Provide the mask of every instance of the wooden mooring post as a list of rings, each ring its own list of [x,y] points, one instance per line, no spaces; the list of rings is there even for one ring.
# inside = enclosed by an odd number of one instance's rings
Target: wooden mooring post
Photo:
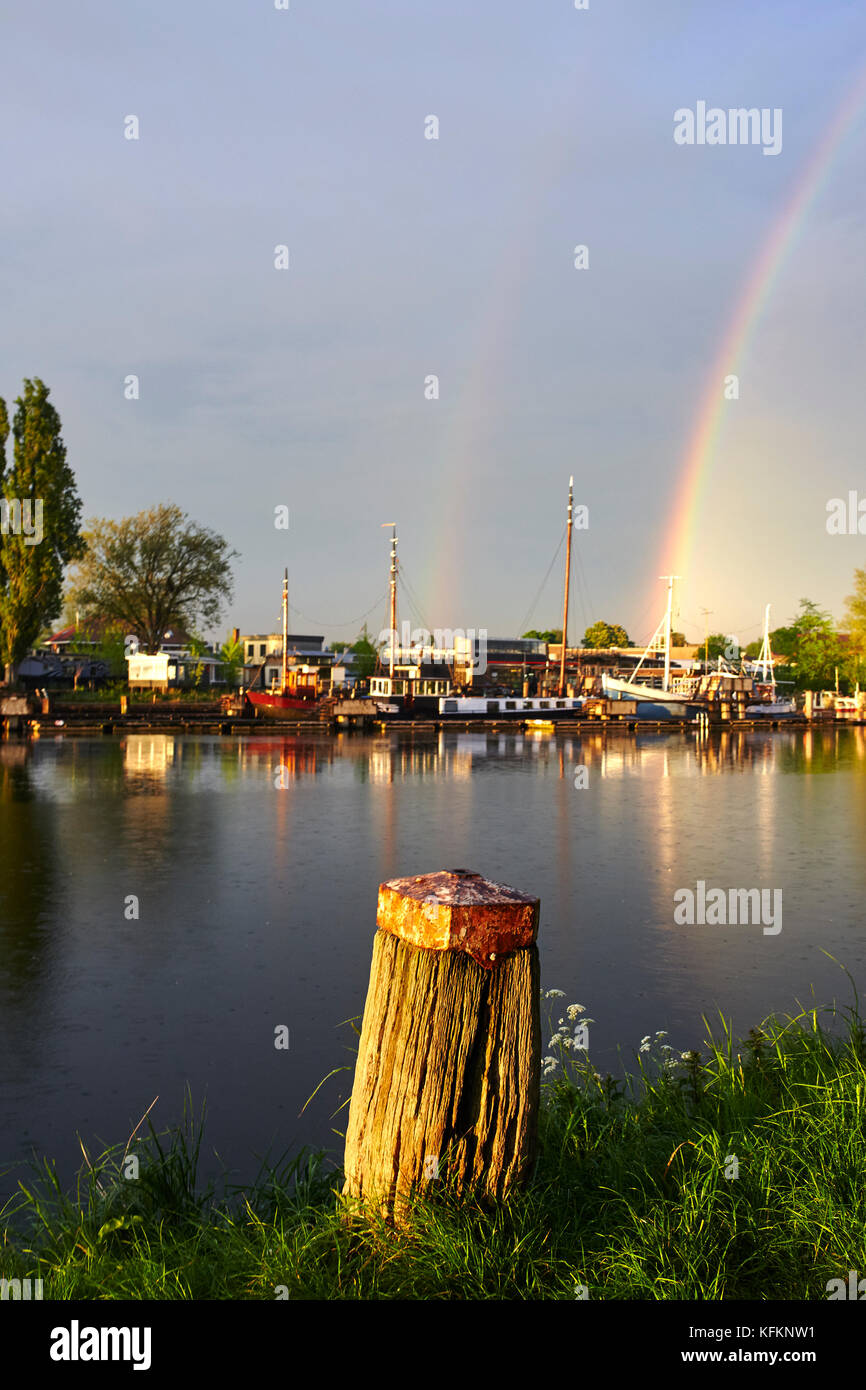
[[[376,935],[346,1135],[344,1194],[400,1220],[413,1190],[447,1177],[461,1190],[471,1189],[479,1196],[498,1199],[530,1177],[536,1153],[541,1051],[539,970],[536,946],[539,900],[466,870],[450,870],[388,881],[379,888]]]

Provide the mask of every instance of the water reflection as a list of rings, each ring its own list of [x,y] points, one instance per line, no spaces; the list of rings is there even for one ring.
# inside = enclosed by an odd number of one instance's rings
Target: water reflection
[[[343,1059],[334,1025],[363,1009],[378,882],[388,877],[455,865],[476,869],[542,897],[540,947],[544,979],[585,1003],[599,1023],[592,1040],[593,1059],[615,1067],[617,1046],[664,1027],[691,1046],[702,1012],[739,1011],[746,1028],[814,983],[820,999],[848,988],[820,949],[831,951],[859,978],[866,968],[861,905],[866,887],[866,728],[672,732],[631,736],[599,729],[578,734],[391,731],[380,737],[264,734],[238,738],[188,738],[170,734],[0,743],[0,1102],[12,1148],[28,1139],[52,1154],[77,1153],[75,1131],[125,1136],[157,1091],[180,1102],[185,1082],[213,1091],[217,1145],[229,1163],[272,1141],[331,1142],[333,1093],[298,1115],[319,1080]],[[778,937],[764,937],[759,927],[685,928],[673,922],[673,891],[701,880],[722,886],[783,888],[785,928]],[[275,1022],[290,1025],[293,1051],[282,1058],[266,1043]],[[138,920],[123,916],[129,894],[140,900]]]

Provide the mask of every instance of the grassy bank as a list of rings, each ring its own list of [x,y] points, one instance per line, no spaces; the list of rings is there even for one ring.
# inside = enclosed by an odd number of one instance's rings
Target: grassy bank
[[[45,1298],[268,1299],[573,1299],[582,1284],[592,1299],[825,1299],[827,1280],[866,1269],[866,1031],[855,1009],[821,1023],[816,1012],[767,1023],[738,1045],[723,1026],[701,1053],[675,1054],[659,1036],[644,1039],[634,1079],[626,1083],[600,1077],[575,1051],[570,1027],[581,1007],[561,1005],[553,992],[556,1067],[546,1063],[538,1165],[530,1188],[492,1211],[449,1190],[447,1174],[418,1199],[408,1229],[397,1233],[378,1222],[346,1221],[338,1173],[322,1154],[305,1155],[264,1171],[245,1192],[197,1183],[203,1119],[190,1116],[169,1136],[154,1135],[91,1161],[74,1196],[64,1195],[48,1164],[5,1214],[0,1276],[43,1278]],[[138,1179],[125,1177],[132,1156],[140,1159]]]

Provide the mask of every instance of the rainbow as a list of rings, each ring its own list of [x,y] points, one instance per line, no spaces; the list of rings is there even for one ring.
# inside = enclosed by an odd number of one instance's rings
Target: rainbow
[[[811,154],[793,192],[767,236],[733,312],[718,351],[707,374],[696,419],[685,450],[671,524],[663,545],[659,573],[672,572],[684,578],[689,574],[693,541],[698,531],[701,508],[725,419],[724,381],[728,375],[740,373],[758,322],[774,289],[780,273],[811,206],[830,175],[833,159],[866,100],[866,70],[864,66]]]

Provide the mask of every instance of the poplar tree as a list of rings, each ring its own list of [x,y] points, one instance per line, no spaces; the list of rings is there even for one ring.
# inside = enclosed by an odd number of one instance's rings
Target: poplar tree
[[[858,656],[866,655],[866,568],[857,568],[854,573],[855,592],[847,597],[846,604],[845,622],[849,632],[853,649]]]
[[[12,460],[8,470],[5,446],[10,432],[6,404],[0,398],[0,665],[4,668],[7,681],[13,681],[15,668],[37,640],[42,629],[61,614],[63,574],[66,563],[80,557],[85,550],[80,531],[81,502],[77,493],[74,474],[67,463],[59,415],[49,400],[49,390],[39,378],[25,379],[23,395],[18,397],[12,425]]]

